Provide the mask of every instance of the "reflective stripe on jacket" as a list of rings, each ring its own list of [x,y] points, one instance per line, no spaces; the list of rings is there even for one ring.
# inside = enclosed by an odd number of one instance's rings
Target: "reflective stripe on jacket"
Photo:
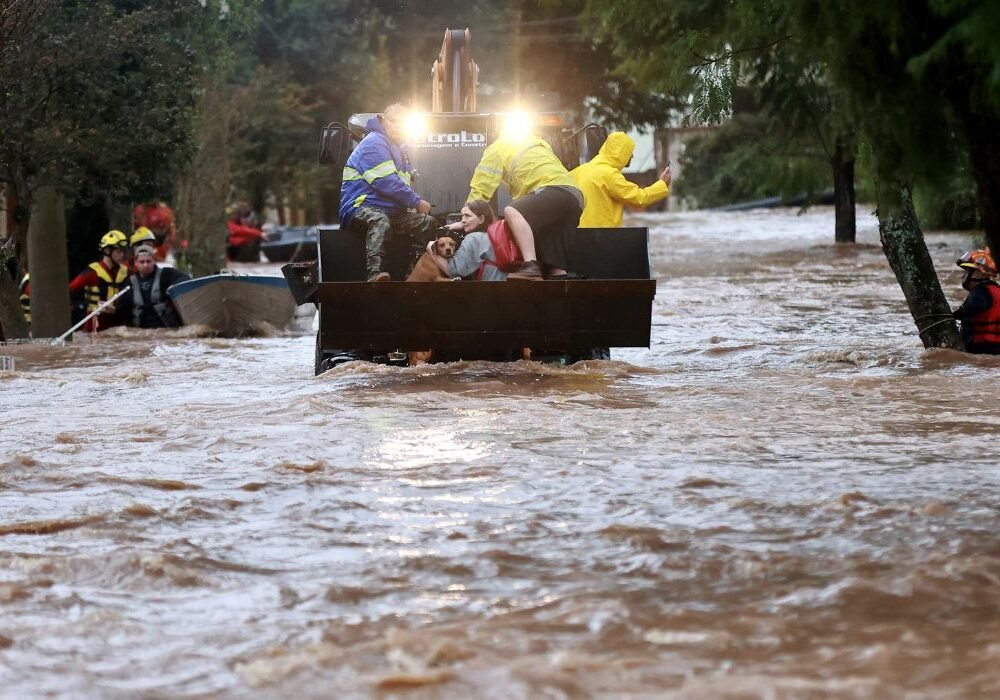
[[[118,266],[114,279],[101,262],[94,262],[88,266],[98,276],[98,284],[94,286],[87,286],[84,290],[84,298],[86,302],[88,313],[94,311],[100,303],[114,297],[122,287],[124,282],[128,277],[128,269],[125,265]]]
[[[339,213],[341,225],[348,224],[358,206],[364,205],[393,213],[416,207],[421,198],[411,188],[411,166],[399,146],[390,140],[377,117],[372,117],[366,125],[367,133],[351,154],[344,168]]]
[[[466,201],[477,199],[490,200],[502,181],[506,183],[514,200],[547,186],[563,186],[577,189],[577,185],[544,139],[538,138],[522,140],[502,136],[486,148],[470,182],[470,193]]]
[[[995,284],[986,284],[982,286],[991,294],[992,304],[988,309],[972,316],[967,320],[971,331],[970,342],[976,344],[1000,344],[1000,287]]]
[[[623,132],[613,132],[601,147],[599,154],[590,161],[574,169],[570,174],[584,195],[586,204],[579,223],[580,228],[621,227],[624,206],[645,207],[668,196],[669,188],[664,181],[658,180],[648,187],[642,188],[626,179],[622,172],[632,156],[635,145],[631,138]]]

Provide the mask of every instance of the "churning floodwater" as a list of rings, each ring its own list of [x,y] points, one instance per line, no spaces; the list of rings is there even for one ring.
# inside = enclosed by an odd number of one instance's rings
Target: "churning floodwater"
[[[38,344],[0,348],[17,361],[0,379],[0,695],[65,697],[204,696],[340,698],[988,698],[1000,696],[1000,570],[997,381],[1000,359],[923,348],[877,241],[876,221],[859,208],[859,245],[834,246],[832,209],[808,211],[648,214],[630,220],[650,227],[650,254],[658,284],[651,348],[615,350],[611,360],[560,368],[528,363],[460,363],[402,369],[352,363],[313,378],[313,337],[307,328],[280,336],[235,340],[199,337],[188,329],[158,333],[118,329],[59,348]],[[954,306],[964,297],[953,260],[973,242],[964,234],[927,234],[928,244]]]

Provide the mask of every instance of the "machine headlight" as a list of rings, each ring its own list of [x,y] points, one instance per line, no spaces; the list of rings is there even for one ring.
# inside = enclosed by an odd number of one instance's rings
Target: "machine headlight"
[[[505,114],[502,125],[502,135],[508,138],[517,139],[529,139],[533,134],[535,121],[534,115],[528,112],[520,110],[516,110]]]
[[[404,140],[409,143],[423,141],[427,133],[427,122],[423,115],[415,112],[410,112],[404,117],[403,130]]]

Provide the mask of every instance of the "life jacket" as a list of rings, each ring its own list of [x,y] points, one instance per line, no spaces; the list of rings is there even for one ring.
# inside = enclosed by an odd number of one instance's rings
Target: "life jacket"
[[[178,327],[180,323],[161,287],[161,277],[162,269],[157,265],[149,293],[149,300],[145,299],[141,290],[140,279],[137,274],[133,274],[129,279],[131,287],[133,304],[133,326],[141,327],[142,312],[148,304],[157,315],[165,327]]]
[[[27,272],[23,277],[19,285],[19,298],[24,317],[27,323],[31,324],[30,297],[30,276]]]
[[[86,302],[88,313],[95,311],[99,304],[114,297],[122,287],[129,274],[127,266],[119,264],[114,279],[101,262],[94,262],[88,266],[99,278],[97,286],[87,286],[84,290],[84,298]]]
[[[985,288],[989,291],[993,302],[990,307],[984,311],[969,318],[968,322],[971,332],[970,342],[974,344],[1000,344],[1000,286],[993,284],[984,284]]]

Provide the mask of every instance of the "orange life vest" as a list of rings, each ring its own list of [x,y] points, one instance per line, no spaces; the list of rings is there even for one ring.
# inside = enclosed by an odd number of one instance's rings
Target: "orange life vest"
[[[992,305],[984,311],[971,317],[968,321],[971,328],[971,342],[975,344],[1000,344],[1000,286],[993,284],[984,284],[985,288],[989,291],[992,298]]]

